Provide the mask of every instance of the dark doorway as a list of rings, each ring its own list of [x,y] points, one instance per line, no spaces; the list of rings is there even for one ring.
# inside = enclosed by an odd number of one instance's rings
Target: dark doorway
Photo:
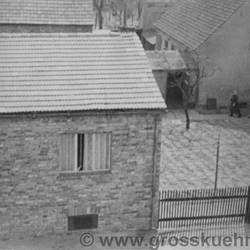
[[[182,95],[181,90],[176,86],[172,86],[174,85],[173,82],[174,81],[173,74],[169,73],[168,75],[167,82],[167,88],[166,101],[168,108],[173,109],[178,109],[182,108]]]

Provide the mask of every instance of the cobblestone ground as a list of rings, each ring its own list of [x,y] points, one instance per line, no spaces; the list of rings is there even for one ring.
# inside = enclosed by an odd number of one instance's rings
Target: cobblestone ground
[[[193,111],[190,114],[192,118],[190,131],[185,131],[185,118],[181,111],[170,112],[163,118],[162,135],[162,150],[160,182],[160,188],[164,190],[181,189],[210,188],[214,187],[218,135],[220,134],[220,145],[218,183],[218,187],[239,186],[250,185],[250,119],[246,116],[242,118],[232,118],[225,115],[200,115]]]

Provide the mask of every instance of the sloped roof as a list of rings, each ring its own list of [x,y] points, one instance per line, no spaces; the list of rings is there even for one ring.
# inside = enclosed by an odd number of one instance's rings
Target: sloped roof
[[[245,3],[245,0],[180,0],[175,3],[171,8],[167,9],[160,19],[155,23],[155,27],[165,33],[173,39],[174,39],[191,49],[196,49],[204,42],[222,25]]]
[[[77,34],[48,34],[0,34],[0,113],[59,111],[96,110],[131,109],[162,109],[166,108],[157,84],[152,74],[146,55],[138,38],[135,34],[97,34],[93,33]]]
[[[167,70],[172,71],[179,70],[183,70],[187,68],[185,63],[183,59],[178,51],[170,51],[164,50],[158,51],[160,50],[157,50],[153,51],[147,51],[146,53],[151,66],[151,69],[154,70]]]
[[[94,21],[93,5],[92,0],[0,0],[0,23],[4,23],[7,24],[11,23],[26,24],[43,24],[80,25],[92,25]]]

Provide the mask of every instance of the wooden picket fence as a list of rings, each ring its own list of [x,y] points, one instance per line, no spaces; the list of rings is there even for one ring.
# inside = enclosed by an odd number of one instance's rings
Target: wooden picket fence
[[[234,187],[232,188],[207,189],[191,190],[161,191],[159,199],[159,209],[158,213],[159,217],[158,222],[158,229],[161,230],[182,227],[209,225],[219,225],[235,223],[250,223],[250,187]]]

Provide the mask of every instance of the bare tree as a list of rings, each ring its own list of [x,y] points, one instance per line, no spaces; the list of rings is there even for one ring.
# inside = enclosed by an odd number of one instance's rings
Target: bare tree
[[[186,118],[186,129],[188,130],[190,127],[190,119],[188,109],[189,111],[189,104],[194,95],[195,91],[197,91],[199,86],[199,84],[202,78],[205,77],[205,69],[202,65],[200,59],[198,55],[193,53],[190,53],[191,57],[189,58],[191,59],[187,68],[185,71],[180,71],[175,73],[173,78],[174,80],[170,83],[169,87],[178,87],[180,90],[182,94],[183,107]]]
[[[96,14],[95,23],[95,27],[99,26],[99,29],[103,29],[104,17],[104,13],[108,14],[109,18],[108,21],[108,25],[110,25],[110,20],[111,15],[114,16],[118,17],[120,21],[120,26],[125,27],[127,27],[127,22],[130,17],[132,21],[132,24],[135,16],[136,15],[140,15],[142,9],[142,5],[141,0],[93,0],[93,3]]]
[[[137,0],[137,7],[138,17],[138,21],[141,17],[142,11],[142,4],[141,0]]]
[[[123,4],[123,27],[127,27],[127,4],[125,0],[124,0],[122,4]]]
[[[113,5],[113,9],[114,8],[116,12],[119,17],[120,21],[120,25],[126,27],[127,25],[127,1],[125,0],[112,0]]]
[[[103,29],[103,12],[104,8],[105,0],[93,0],[94,6],[94,7],[96,10],[96,24],[98,19],[99,26],[99,29]]]
[[[119,17],[120,22],[120,26],[127,27],[127,23],[128,17],[134,18],[134,13],[136,9],[137,4],[137,0],[110,0],[109,7],[110,10],[118,17]]]

